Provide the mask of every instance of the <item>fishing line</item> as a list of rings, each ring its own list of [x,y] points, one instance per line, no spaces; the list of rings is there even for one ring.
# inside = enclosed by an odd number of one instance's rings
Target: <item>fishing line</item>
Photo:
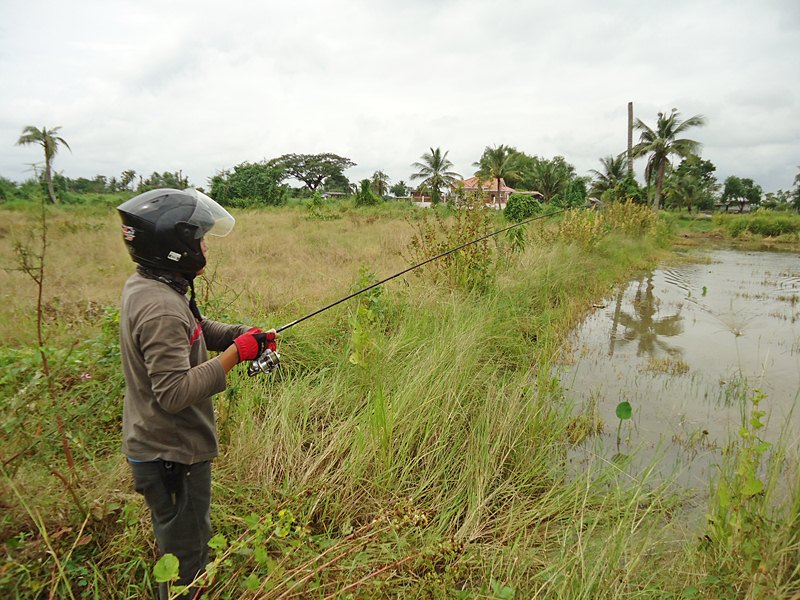
[[[332,303],[280,327],[275,330],[277,334],[331,308],[337,305],[409,272],[440,258],[447,256],[464,248],[482,241],[509,230],[533,221],[546,218],[552,216],[565,212],[566,208],[543,215],[538,215],[495,231],[481,237],[457,246],[403,270],[384,279],[346,296]]]
[[[475,244],[509,230],[533,221],[550,217],[565,212],[565,208],[542,215],[535,216],[494,231],[488,234],[450,249],[403,270],[344,297],[276,329],[276,334],[286,330],[308,319],[376,287],[438,259],[442,258],[469,246]],[[266,348],[261,354],[248,365],[247,374],[252,377],[261,373],[269,374],[280,365],[280,354],[273,350]]]

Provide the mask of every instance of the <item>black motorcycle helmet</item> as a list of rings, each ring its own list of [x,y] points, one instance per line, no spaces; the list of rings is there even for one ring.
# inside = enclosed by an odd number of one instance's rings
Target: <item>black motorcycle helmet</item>
[[[144,266],[170,272],[177,272],[192,278],[205,266],[206,262],[199,243],[205,235],[226,236],[232,229],[236,221],[225,209],[208,196],[194,189],[179,190],[175,189],[157,189],[148,191],[134,197],[117,207],[122,221],[123,238],[133,261]]]

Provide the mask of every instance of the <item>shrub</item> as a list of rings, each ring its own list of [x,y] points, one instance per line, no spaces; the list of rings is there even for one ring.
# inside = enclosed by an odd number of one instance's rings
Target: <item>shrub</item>
[[[360,188],[355,197],[355,206],[358,207],[375,205],[382,201],[372,190],[370,180],[365,179],[360,182]]]
[[[407,258],[409,263],[414,264],[421,263],[453,248],[485,236],[490,232],[490,225],[494,211],[486,207],[481,198],[473,196],[467,198],[465,207],[454,211],[452,220],[443,218],[439,211],[431,211],[435,218],[432,223],[427,217],[427,213],[422,213],[421,219],[415,222],[410,222],[415,232],[407,249]],[[484,239],[479,242],[472,244],[432,262],[416,272],[419,276],[426,275],[435,283],[443,282],[453,288],[482,291],[488,289],[493,283],[497,265],[496,243],[490,244],[488,239]]]
[[[9,180],[3,177],[0,177],[0,202],[6,202],[20,197],[19,191],[15,182]]]
[[[542,210],[542,204],[538,199],[531,195],[518,193],[514,193],[510,197],[504,209],[504,215],[507,220],[516,222],[520,222],[540,213]]]

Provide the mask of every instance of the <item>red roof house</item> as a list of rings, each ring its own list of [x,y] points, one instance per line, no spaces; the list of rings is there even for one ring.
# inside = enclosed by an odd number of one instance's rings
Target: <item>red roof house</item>
[[[456,183],[454,187],[467,193],[481,193],[486,204],[497,205],[502,206],[507,203],[509,196],[517,191],[505,184],[504,178],[500,178],[500,188],[498,193],[497,179],[482,179],[476,176]]]

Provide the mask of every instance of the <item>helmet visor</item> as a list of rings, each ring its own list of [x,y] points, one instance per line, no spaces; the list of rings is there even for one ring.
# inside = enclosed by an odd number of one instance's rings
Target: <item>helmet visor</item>
[[[196,237],[200,238],[206,235],[212,235],[222,237],[228,235],[235,225],[235,220],[233,216],[213,199],[201,192],[195,189],[187,189],[183,192],[196,198],[196,205],[193,213],[189,219],[188,223],[197,226]]]

